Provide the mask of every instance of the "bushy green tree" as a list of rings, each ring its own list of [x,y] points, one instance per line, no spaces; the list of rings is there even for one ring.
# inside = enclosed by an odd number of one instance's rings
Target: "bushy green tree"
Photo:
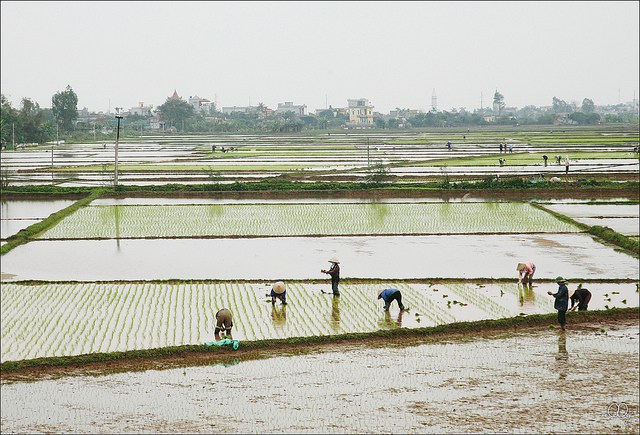
[[[13,133],[15,125],[18,121],[18,111],[13,108],[9,100],[2,94],[0,94],[0,129],[1,141],[3,145],[13,143]]]
[[[194,111],[193,106],[182,100],[171,99],[167,99],[167,101],[162,105],[157,108],[160,112],[160,117],[163,121],[167,122],[178,129],[182,128],[183,123],[194,116]]]
[[[581,111],[585,113],[593,113],[595,110],[595,105],[593,101],[591,99],[585,98],[582,103]]]
[[[64,91],[58,92],[52,97],[52,111],[55,119],[64,133],[72,130],[73,124],[77,119],[78,115],[77,107],[78,97],[69,84]]]
[[[37,103],[34,103],[30,98],[22,98],[22,106],[19,113],[20,137],[20,141],[26,143],[41,143],[46,141],[46,136],[43,127],[44,114]]]
[[[552,100],[552,108],[554,113],[571,113],[572,111],[571,105],[570,105],[566,102],[554,96]]]

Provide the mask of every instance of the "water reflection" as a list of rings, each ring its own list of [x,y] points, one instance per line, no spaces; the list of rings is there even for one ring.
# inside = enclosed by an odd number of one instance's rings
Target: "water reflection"
[[[276,306],[276,304],[272,304],[271,311],[271,316],[273,324],[276,329],[281,329],[285,327],[286,321],[286,311],[287,305],[282,305]]]
[[[335,333],[339,332],[340,322],[340,297],[336,297],[332,296],[331,317],[330,323],[332,328]]]
[[[566,344],[566,331],[560,331],[558,337],[557,344],[558,342],[558,352],[555,358],[556,360],[556,370],[558,374],[560,380],[565,380],[567,376],[569,355],[567,351]]]
[[[389,205],[385,203],[375,202],[370,204],[370,211],[369,215],[370,217],[369,222],[376,227],[382,227],[385,219],[389,213]]]
[[[115,231],[115,233],[117,250],[120,251],[120,214],[119,207],[121,206],[116,205],[113,207],[114,211]]]
[[[402,319],[404,311],[400,310],[397,317],[394,321],[389,311],[384,311],[384,315],[383,319],[379,320],[378,324],[382,329],[397,328],[402,327]]]
[[[519,305],[522,307],[526,306],[530,308],[535,308],[535,293],[532,285],[524,284],[518,284],[518,291]]]

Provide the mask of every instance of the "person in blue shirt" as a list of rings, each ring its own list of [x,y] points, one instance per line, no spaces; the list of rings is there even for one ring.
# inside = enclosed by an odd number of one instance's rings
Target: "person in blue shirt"
[[[396,300],[401,311],[405,309],[405,308],[402,302],[402,297],[401,293],[398,289],[392,288],[387,288],[380,292],[377,299],[383,299],[385,303],[384,308],[385,311],[388,311],[392,302]]]
[[[555,280],[559,287],[557,292],[553,293],[550,291],[546,292],[550,295],[554,296],[555,300],[554,307],[558,312],[558,321],[561,327],[561,330],[565,330],[566,318],[566,313],[568,309],[569,301],[569,296],[568,292],[567,281],[562,276],[558,276]]]
[[[271,301],[272,305],[275,304],[276,298],[280,300],[283,305],[287,305],[286,298],[286,290],[285,285],[283,280],[279,280],[273,284],[271,291],[269,295],[271,297]]]

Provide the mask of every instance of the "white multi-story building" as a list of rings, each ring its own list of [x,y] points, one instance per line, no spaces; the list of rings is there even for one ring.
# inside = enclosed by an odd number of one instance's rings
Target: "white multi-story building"
[[[144,102],[139,102],[138,106],[137,107],[133,107],[129,109],[129,114],[132,115],[138,115],[143,117],[147,117],[152,115],[153,110],[153,106],[146,106],[145,107]]]
[[[297,116],[302,116],[306,115],[306,111],[307,107],[306,105],[294,105],[293,102],[287,102],[283,103],[279,103],[275,113],[282,114],[289,112],[293,112]]]
[[[349,122],[349,126],[354,127],[365,127],[374,126],[374,122],[373,107],[367,99],[361,98],[359,99],[348,99]]]
[[[211,101],[205,98],[202,98],[196,95],[197,96],[190,96],[188,100],[188,103],[193,107],[195,112],[198,113],[206,111],[208,111],[210,107],[211,103]]]

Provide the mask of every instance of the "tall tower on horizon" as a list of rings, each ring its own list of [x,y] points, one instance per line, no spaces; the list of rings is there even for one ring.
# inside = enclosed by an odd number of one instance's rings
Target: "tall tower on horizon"
[[[435,90],[435,88],[433,88],[431,102],[431,108],[433,111],[437,111],[437,98]]]

